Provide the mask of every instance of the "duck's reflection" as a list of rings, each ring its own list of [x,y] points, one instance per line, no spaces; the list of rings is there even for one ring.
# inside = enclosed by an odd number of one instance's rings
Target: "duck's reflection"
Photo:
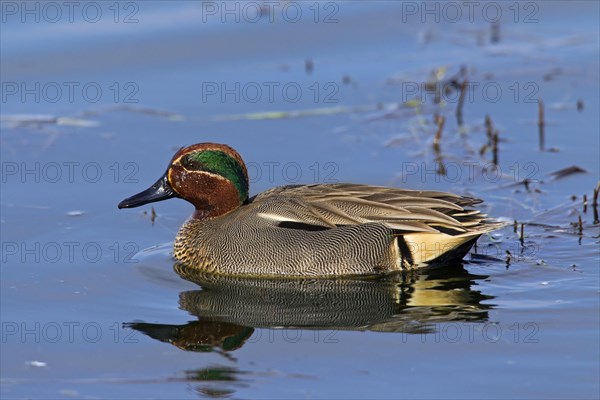
[[[242,346],[245,341],[255,332],[253,328],[225,322],[205,320],[199,316],[200,320],[192,321],[182,325],[174,325],[143,323],[129,323],[125,325],[141,332],[153,338],[161,341],[170,343],[177,347],[187,351],[208,352],[218,349],[226,351],[232,351]]]
[[[487,276],[469,274],[461,265],[448,266],[371,279],[290,279],[236,278],[211,275],[192,270],[181,264],[175,264],[175,271],[184,278],[200,285],[202,290],[180,292],[180,307],[199,319],[183,325],[172,325],[133,323],[126,325],[151,337],[190,351],[232,351],[242,346],[253,333],[255,328],[275,328],[374,331],[387,332],[426,333],[435,331],[435,323],[454,321],[487,321],[490,305],[481,302],[493,298],[470,288]]]

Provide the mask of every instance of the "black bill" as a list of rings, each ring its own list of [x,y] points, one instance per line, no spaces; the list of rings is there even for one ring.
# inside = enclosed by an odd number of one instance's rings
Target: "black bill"
[[[169,183],[166,172],[156,183],[149,188],[120,202],[118,205],[118,209],[138,207],[146,204],[160,201],[176,197],[178,197]]]

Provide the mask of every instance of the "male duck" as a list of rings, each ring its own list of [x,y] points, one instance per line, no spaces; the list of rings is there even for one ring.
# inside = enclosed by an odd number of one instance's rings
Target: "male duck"
[[[119,208],[130,208],[175,197],[183,198],[195,206],[195,213],[180,229],[174,243],[174,257],[188,267],[219,274],[255,276],[320,277],[382,273],[417,267],[429,263],[449,262],[462,259],[480,235],[498,228],[501,224],[487,220],[485,215],[476,210],[467,208],[482,201],[443,192],[409,190],[347,183],[280,186],[248,199],[249,186],[247,169],[240,155],[226,144],[201,143],[182,148],[174,155],[165,174],[150,188],[120,202]]]

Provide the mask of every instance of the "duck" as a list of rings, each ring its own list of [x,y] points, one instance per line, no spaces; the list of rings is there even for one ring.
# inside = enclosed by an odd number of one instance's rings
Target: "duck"
[[[137,207],[172,198],[184,199],[195,207],[193,214],[180,228],[174,242],[173,257],[188,268],[211,274],[246,277],[298,277],[307,278],[378,275],[462,260],[480,236],[504,226],[473,207],[483,201],[475,198],[439,191],[405,189],[354,183],[326,183],[278,186],[249,198],[249,181],[246,165],[238,152],[226,144],[199,143],[179,149],[172,158],[165,173],[151,187],[120,202],[118,209]]]

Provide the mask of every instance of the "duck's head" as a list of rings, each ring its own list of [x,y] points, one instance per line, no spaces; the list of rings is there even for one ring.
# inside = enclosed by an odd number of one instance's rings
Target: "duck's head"
[[[196,209],[195,216],[199,218],[209,218],[225,214],[241,206],[248,198],[249,187],[247,169],[240,155],[232,148],[226,145],[211,143],[201,143],[181,148],[173,157],[164,175],[153,185],[144,191],[126,199],[119,203],[118,208],[131,208],[175,197],[181,198],[193,204]]]

